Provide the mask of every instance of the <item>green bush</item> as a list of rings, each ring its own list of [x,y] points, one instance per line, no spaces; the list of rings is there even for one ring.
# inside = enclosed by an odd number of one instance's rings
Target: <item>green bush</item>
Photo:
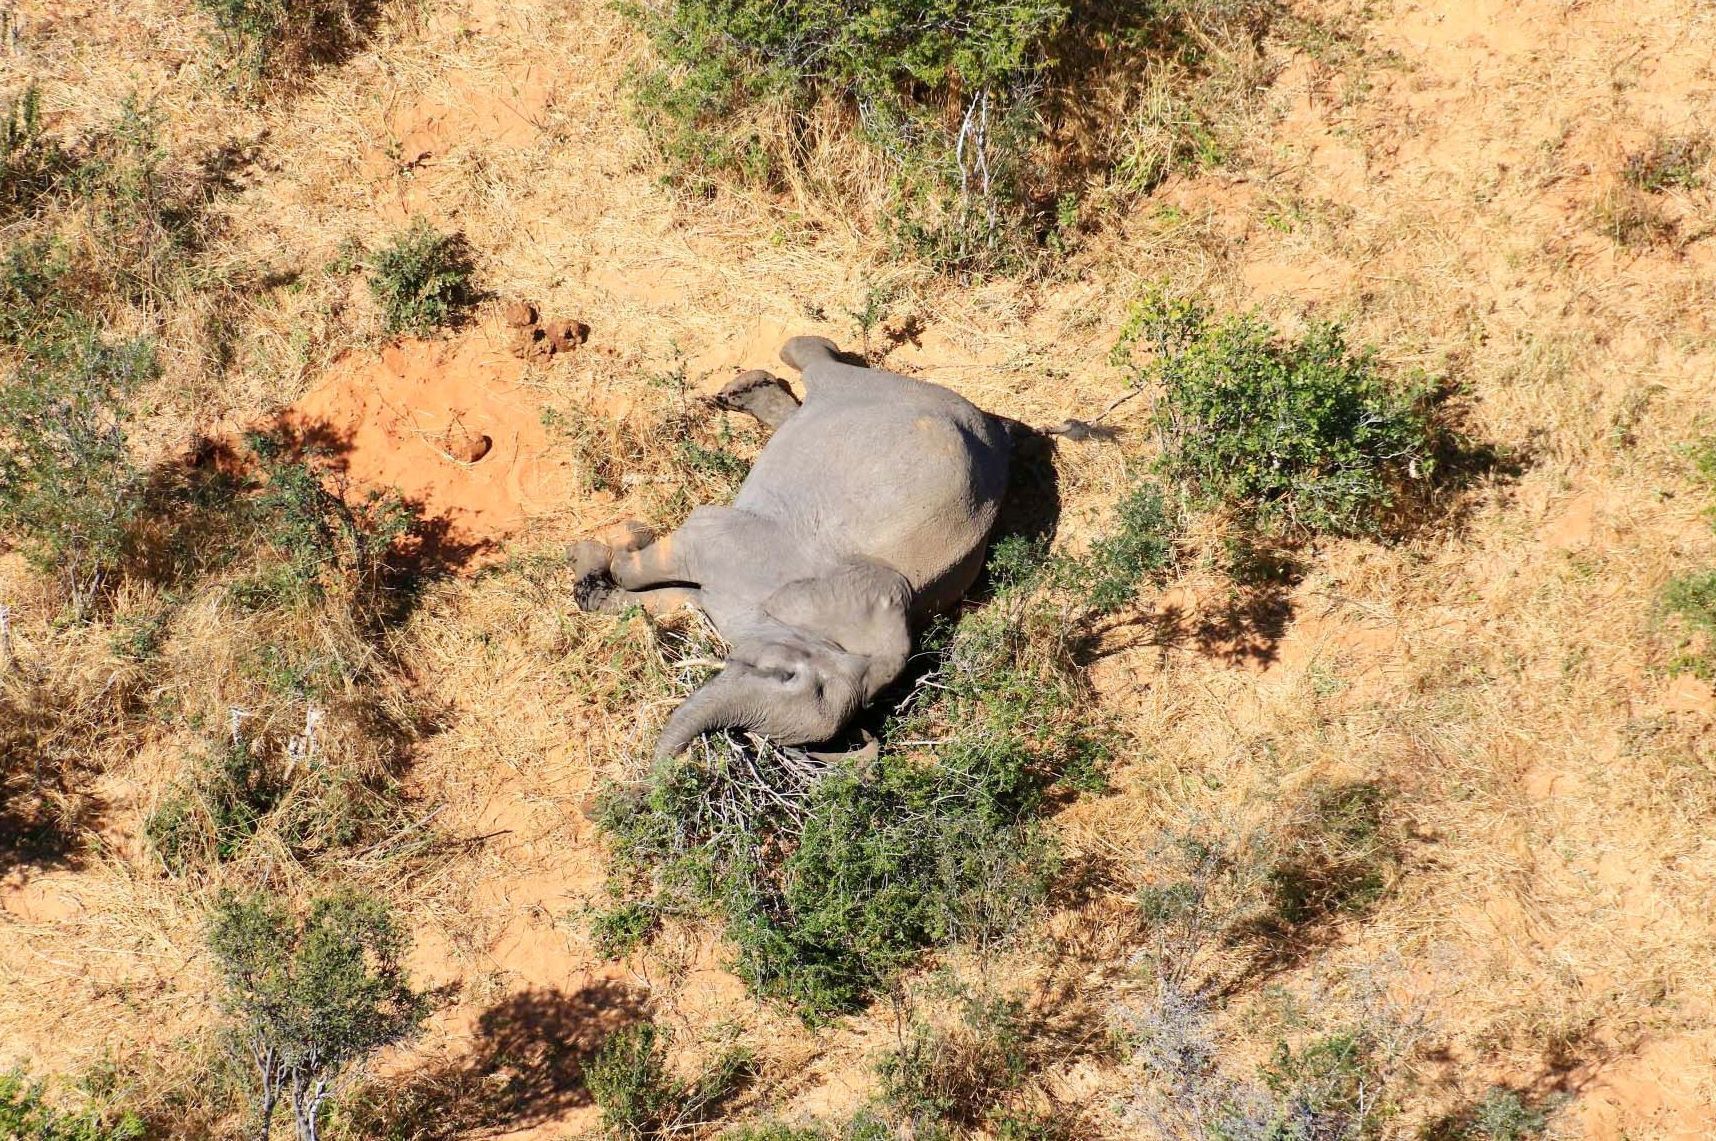
[[[131,526],[142,505],[143,474],[132,459],[125,432],[132,394],[158,374],[154,348],[150,340],[108,341],[86,326],[71,325],[30,342],[14,376],[0,388],[0,520],[38,567],[58,575],[78,615],[85,612],[118,567],[126,551]]]
[[[611,1033],[586,1069],[585,1079],[593,1099],[601,1109],[603,1128],[610,1136],[636,1141],[673,1137],[713,1122],[720,1104],[730,1097],[750,1073],[750,1055],[741,1049],[722,1052],[694,1081],[687,1082],[672,1075],[667,1063],[668,1034],[648,1021]]]
[[[886,0],[861,6],[814,0],[678,0],[660,5],[630,1],[621,8],[649,34],[657,60],[634,84],[634,102],[681,185],[704,190],[723,177],[765,188],[784,185],[799,175],[818,119],[856,135],[886,169],[886,189],[848,184],[827,188],[850,203],[859,200],[898,244],[952,270],[1002,267],[1033,251],[1060,249],[1062,232],[1077,222],[1077,197],[1098,170],[1122,156],[1126,132],[1088,113],[1090,87],[1133,85],[1169,58],[1189,73],[1215,38],[1246,39],[1269,6],[1248,0],[1220,5],[1175,1],[1147,5],[1085,8],[1062,0]],[[1210,37],[1216,25],[1240,35]]]
[[[592,940],[598,953],[607,958],[620,958],[642,945],[659,925],[660,916],[656,907],[648,902],[634,900],[620,903],[614,907],[595,913],[590,917],[589,924]]]
[[[368,284],[382,310],[385,329],[389,334],[408,333],[424,337],[441,326],[456,322],[476,299],[471,279],[475,271],[467,245],[461,236],[441,234],[420,218],[372,257],[368,265]]]
[[[1319,1138],[1361,1141],[1378,1136],[1394,1110],[1384,1073],[1380,1046],[1363,1031],[1333,1033],[1313,1039],[1296,1050],[1282,1041],[1261,1073],[1265,1084],[1277,1099],[1277,1112],[1269,1137],[1282,1139]]]
[[[940,635],[941,668],[919,692],[935,698],[898,710],[887,738],[936,741],[934,748],[885,748],[872,760],[816,761],[801,753],[717,740],[655,767],[642,787],[609,789],[600,799],[598,817],[623,873],[663,911],[713,912],[724,916],[737,971],[757,993],[783,1001],[813,1022],[857,1009],[924,948],[967,940],[983,946],[1008,936],[1044,896],[1058,864],[1054,845],[1034,820],[1048,790],[1058,779],[1089,780],[1101,767],[1108,745],[1066,654],[1067,629],[1060,613],[1035,593],[1035,575]]]
[[[285,790],[280,778],[247,741],[221,743],[214,751],[214,757],[201,763],[189,781],[175,784],[144,823],[145,834],[169,871],[179,875],[234,859],[255,833],[263,817],[277,806]]]
[[[1080,586],[1088,606],[1097,614],[1109,614],[1133,602],[1141,585],[1160,583],[1175,564],[1180,518],[1160,488],[1152,483],[1142,481],[1135,483],[1117,504],[1113,528],[1094,543],[1088,555],[1076,565],[1071,580]]]
[[[234,1019],[236,1035],[258,1069],[256,1116],[262,1138],[267,1139],[279,1101],[288,1100],[300,1141],[315,1141],[324,1107],[336,1091],[345,1070],[374,1051],[414,1036],[429,1009],[425,996],[412,988],[403,964],[410,938],[381,902],[346,891],[315,899],[302,919],[294,916],[287,901],[261,892],[247,897],[224,894],[217,903],[208,941],[223,983],[223,1004]]]
[[[261,541],[279,559],[274,571],[240,585],[240,600],[256,604],[291,603],[322,597],[332,588],[363,609],[374,607],[388,586],[389,557],[396,545],[411,532],[417,521],[416,511],[394,494],[373,491],[361,498],[350,497],[339,479],[324,468],[325,454],[312,443],[304,444],[280,435],[249,433],[245,441],[263,476],[262,489],[251,507]]]
[[[146,1135],[143,1123],[134,1113],[126,1112],[111,1121],[99,1114],[71,1114],[51,1108],[43,1100],[43,1086],[39,1083],[31,1083],[21,1069],[0,1072],[0,1136],[11,1141],[133,1141]]]
[[[1380,535],[1389,531],[1393,512],[1426,486],[1434,467],[1436,432],[1429,413],[1431,393],[1426,386],[1403,387],[1390,382],[1372,353],[1350,349],[1339,325],[1315,324],[1297,339],[1286,339],[1258,316],[1242,315],[1215,322],[1203,306],[1155,293],[1135,308],[1116,348],[1116,360],[1134,368],[1134,383],[1161,388],[1154,422],[1161,441],[1160,473],[1202,502],[1226,508],[1266,535]],[[1150,351],[1145,364],[1131,363],[1137,345]]]

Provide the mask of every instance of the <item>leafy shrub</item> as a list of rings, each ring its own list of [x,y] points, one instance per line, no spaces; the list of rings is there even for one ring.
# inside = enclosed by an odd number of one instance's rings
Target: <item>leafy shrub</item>
[[[262,1137],[268,1137],[276,1109],[283,1095],[289,1102],[300,1141],[315,1141],[322,1111],[347,1069],[377,1049],[411,1038],[428,1012],[425,996],[412,988],[403,964],[410,937],[379,901],[348,892],[314,899],[303,919],[296,918],[285,900],[265,894],[222,897],[217,904],[208,942],[224,984],[224,1005],[236,1021],[235,1031],[258,1069],[258,1099],[255,1110]]]
[[[598,953],[608,958],[622,957],[644,943],[660,922],[660,916],[656,908],[646,901],[629,901],[592,915],[589,925],[593,942]]]
[[[419,219],[373,256],[368,266],[368,284],[383,312],[384,326],[388,334],[409,333],[424,337],[440,326],[455,322],[475,300],[471,278],[475,269],[463,237],[438,233],[427,221]]]
[[[264,486],[253,507],[262,540],[281,559],[276,574],[246,583],[240,595],[249,602],[288,602],[324,595],[331,587],[364,608],[373,606],[386,588],[390,552],[416,525],[416,512],[396,495],[372,491],[356,501],[346,493],[343,482],[322,467],[323,453],[315,446],[280,435],[249,433],[245,441],[260,466]]]
[[[126,1111],[113,1121],[95,1114],[76,1115],[54,1109],[43,1101],[43,1086],[39,1083],[31,1083],[21,1069],[14,1069],[0,1073],[0,1136],[15,1141],[132,1141],[145,1135],[144,1123],[134,1114]]]
[[[687,1082],[672,1075],[667,1060],[668,1034],[647,1020],[609,1035],[587,1068],[585,1076],[591,1095],[601,1109],[604,1130],[612,1136],[637,1141],[675,1136],[715,1120],[714,1111],[733,1094],[749,1072],[751,1062],[748,1052],[733,1049],[720,1054],[694,1081]]]
[[[1073,579],[1080,584],[1088,606],[1098,614],[1110,613],[1132,603],[1141,584],[1159,581],[1175,563],[1177,534],[1181,521],[1158,485],[1140,480],[1122,498],[1116,508],[1113,529],[1094,543],[1088,555],[1077,565]]]
[[[1211,26],[1253,27],[1268,6],[1250,1],[1217,6],[1179,2],[1115,8],[1085,8],[1060,0],[954,0],[936,5],[894,0],[858,7],[801,0],[775,5],[752,0],[672,0],[668,3],[631,2],[622,9],[649,34],[659,62],[635,84],[635,103],[680,183],[700,190],[723,176],[754,186],[782,186],[799,174],[819,117],[857,135],[888,173],[872,214],[898,243],[950,269],[983,269],[1007,264],[1034,248],[1056,248],[1060,230],[1076,218],[1076,192],[1117,151],[1116,130],[1088,108],[1093,71],[1125,84],[1170,56],[1194,64]],[[837,196],[857,198],[862,188],[850,184],[833,188]],[[1053,138],[1048,124],[1061,125],[1078,140]]]
[[[1339,325],[1316,324],[1297,340],[1285,340],[1261,318],[1245,314],[1214,322],[1204,306],[1153,294],[1135,308],[1116,348],[1116,360],[1129,365],[1135,345],[1150,349],[1149,362],[1133,366],[1135,383],[1161,386],[1155,421],[1162,448],[1160,471],[1204,503],[1223,506],[1265,533],[1375,535],[1388,530],[1391,510],[1426,481],[1434,466],[1435,431],[1429,415],[1430,392],[1423,387],[1404,388],[1388,382],[1371,352],[1350,350]]]
[[[1286,1138],[1326,1138],[1353,1141],[1376,1137],[1393,1112],[1377,1043],[1364,1031],[1335,1033],[1316,1038],[1296,1050],[1281,1042],[1261,1076],[1279,1101],[1272,1136]]]
[[[936,698],[898,711],[889,735],[937,742],[933,750],[884,748],[874,760],[818,761],[800,752],[717,740],[656,766],[641,787],[609,789],[599,800],[599,818],[622,870],[665,911],[713,911],[724,915],[739,974],[758,993],[784,1001],[812,1022],[856,1009],[925,947],[969,939],[983,945],[1006,937],[1042,898],[1058,864],[1053,845],[1033,820],[1049,786],[1066,773],[1087,775],[1100,767],[1108,742],[1089,716],[1066,654],[1067,631],[1058,613],[1020,585],[944,634],[941,668],[920,692]]]
[[[147,340],[108,342],[89,327],[75,326],[31,343],[14,376],[0,390],[0,518],[40,569],[56,573],[80,615],[99,594],[125,554],[130,527],[141,506],[142,474],[132,460],[125,433],[131,395],[158,372],[153,345]]]

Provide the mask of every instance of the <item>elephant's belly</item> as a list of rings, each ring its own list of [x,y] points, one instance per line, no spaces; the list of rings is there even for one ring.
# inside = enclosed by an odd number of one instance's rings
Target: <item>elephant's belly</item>
[[[756,462],[733,506],[773,519],[807,545],[842,556],[862,556],[882,561],[902,572],[916,592],[946,581],[970,562],[986,541],[1005,488],[1007,455],[987,421],[976,431],[944,415],[884,406],[835,417],[794,416],[779,431]]]

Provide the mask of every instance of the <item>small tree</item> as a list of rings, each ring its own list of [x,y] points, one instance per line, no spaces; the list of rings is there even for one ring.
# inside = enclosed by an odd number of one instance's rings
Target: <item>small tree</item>
[[[121,557],[141,501],[142,474],[131,459],[123,426],[130,416],[127,400],[139,385],[154,377],[157,367],[153,346],[148,340],[108,343],[90,329],[79,328],[33,342],[15,376],[0,386],[0,522],[22,538],[26,552],[40,568],[58,573],[80,617],[98,594]]]
[[[349,892],[315,899],[301,922],[283,899],[261,892],[245,898],[227,895],[218,903],[209,941],[225,982],[225,1005],[239,1022],[239,1032],[258,1070],[260,1089],[258,1136],[266,1141],[281,1094],[288,1095],[299,1141],[316,1141],[320,1112],[350,1066],[380,1048],[403,1041],[416,1032],[427,1013],[426,997],[412,988],[402,964],[410,939],[381,902]]]

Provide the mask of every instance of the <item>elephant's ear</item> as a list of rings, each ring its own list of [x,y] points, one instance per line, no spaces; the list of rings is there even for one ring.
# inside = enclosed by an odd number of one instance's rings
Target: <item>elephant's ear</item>
[[[795,580],[777,589],[763,604],[764,610],[778,621],[825,638],[849,653],[866,658],[862,700],[867,701],[902,673],[911,649],[909,585],[899,571],[875,562],[854,560],[825,575]]]

